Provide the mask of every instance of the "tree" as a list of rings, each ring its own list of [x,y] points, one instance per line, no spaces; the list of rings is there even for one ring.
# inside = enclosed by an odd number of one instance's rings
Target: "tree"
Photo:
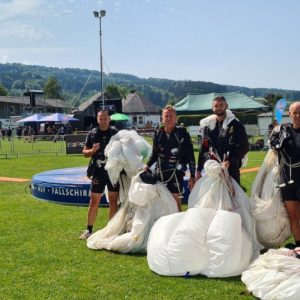
[[[128,89],[125,87],[113,84],[110,84],[106,86],[105,90],[105,94],[106,94],[108,99],[113,99],[124,98],[128,93]]]
[[[268,94],[265,98],[266,100],[264,102],[265,105],[269,106],[270,110],[271,108],[272,114],[272,119],[274,119],[274,114],[275,109],[274,109],[276,104],[278,100],[282,98],[282,95],[278,94]]]
[[[59,82],[54,76],[49,76],[44,86],[44,93],[46,98],[60,99],[64,98],[62,96],[62,90],[61,86]]]
[[[5,87],[1,84],[0,85],[0,96],[7,96],[8,94],[8,92]]]

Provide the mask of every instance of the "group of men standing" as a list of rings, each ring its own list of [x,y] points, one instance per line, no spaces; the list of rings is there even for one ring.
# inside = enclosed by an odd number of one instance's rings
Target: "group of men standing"
[[[199,150],[198,163],[196,167],[192,140],[186,129],[182,126],[176,126],[177,120],[176,110],[171,106],[166,106],[162,112],[162,127],[156,129],[153,139],[153,150],[150,158],[143,168],[145,172],[154,171],[158,180],[164,184],[172,194],[180,212],[182,203],[183,181],[188,164],[190,172],[190,176],[187,188],[192,189],[196,180],[200,179],[203,174],[204,163],[209,159],[214,159],[220,162],[223,168],[227,169],[229,174],[240,185],[240,170],[242,161],[249,149],[248,139],[245,128],[229,109],[226,99],[222,96],[218,96],[213,100],[212,107],[213,115],[200,121],[200,133],[201,139]],[[291,248],[300,246],[300,120],[300,102],[295,102],[290,107],[289,112],[292,123],[275,128],[270,140],[270,145],[278,154],[281,177],[284,181],[281,192],[290,219],[291,229],[295,239],[295,244],[290,245]],[[110,139],[118,131],[110,127],[110,119],[108,111],[98,111],[97,119],[99,126],[88,133],[83,153],[86,157],[90,157],[95,167],[91,182],[91,191],[86,230],[81,234],[80,239],[87,239],[92,233],[93,227],[97,214],[99,202],[105,187],[107,185],[109,202],[109,220],[113,217],[117,211],[118,207],[119,185],[113,185],[110,181],[105,165],[106,160],[104,150]]]
[[[171,106],[166,106],[162,112],[162,127],[156,129],[153,139],[153,149],[151,157],[144,167],[144,171],[150,171],[152,166],[155,165],[154,171],[158,180],[164,184],[172,194],[180,212],[181,210],[184,175],[189,165],[190,177],[188,183],[188,187],[191,191],[195,183],[202,175],[204,162],[209,159],[219,159],[225,169],[226,167],[230,175],[239,183],[240,179],[239,169],[241,166],[241,160],[248,151],[248,140],[244,126],[238,121],[228,109],[228,105],[224,97],[220,96],[214,99],[212,104],[213,118],[215,119],[214,126],[205,126],[202,128],[203,136],[199,151],[198,164],[196,168],[193,145],[190,135],[183,126],[176,126],[177,120],[176,110]],[[88,133],[83,153],[87,157],[91,157],[96,167],[91,182],[91,192],[87,226],[86,230],[80,235],[80,239],[86,239],[92,234],[93,226],[97,215],[98,207],[105,185],[108,189],[109,207],[109,219],[111,219],[117,211],[117,205],[119,186],[113,186],[110,181],[105,166],[105,161],[104,150],[110,139],[117,131],[109,126],[110,119],[108,111],[98,111],[97,119],[99,127],[95,128]],[[223,124],[228,118],[229,113],[232,119],[225,127]]]

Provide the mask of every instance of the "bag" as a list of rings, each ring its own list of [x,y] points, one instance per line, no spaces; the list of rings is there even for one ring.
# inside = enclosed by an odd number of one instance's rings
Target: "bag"
[[[97,166],[93,159],[91,157],[91,159],[88,166],[87,171],[87,177],[90,179],[94,176]]]
[[[146,170],[148,171],[145,171],[139,174],[140,178],[144,184],[145,183],[148,184],[152,184],[152,185],[156,184],[158,179],[156,175],[151,172],[152,171]]]

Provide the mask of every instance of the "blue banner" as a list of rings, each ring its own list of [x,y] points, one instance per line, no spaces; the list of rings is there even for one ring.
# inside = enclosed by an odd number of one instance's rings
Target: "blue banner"
[[[278,123],[279,124],[280,124],[284,113],[284,111],[287,105],[287,102],[285,98],[280,98],[282,99],[278,100],[275,106],[275,117]]]

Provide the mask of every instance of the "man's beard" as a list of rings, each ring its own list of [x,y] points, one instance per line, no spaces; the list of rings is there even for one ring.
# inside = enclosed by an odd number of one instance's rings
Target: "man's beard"
[[[216,112],[214,113],[218,116],[224,116],[226,113],[226,111],[222,111],[224,112]]]

